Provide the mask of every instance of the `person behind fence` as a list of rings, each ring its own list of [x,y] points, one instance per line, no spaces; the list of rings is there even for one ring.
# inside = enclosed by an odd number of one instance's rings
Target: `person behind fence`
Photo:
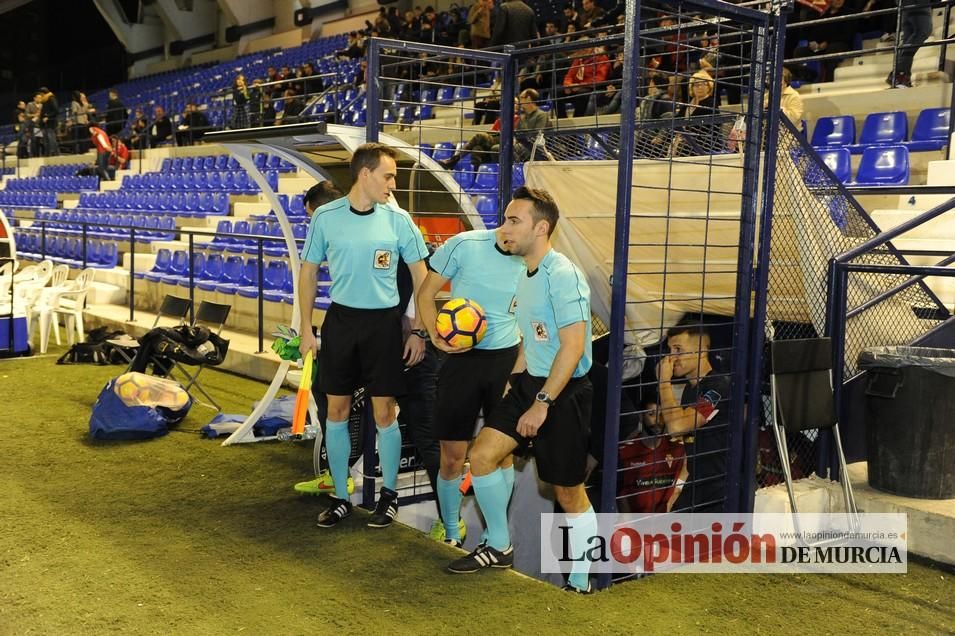
[[[145,148],[148,141],[148,122],[141,108],[135,108],[133,120],[130,129],[130,134],[126,142],[129,147],[140,150]]]
[[[42,87],[38,90],[41,95],[41,100],[40,125],[43,130],[44,150],[44,156],[55,156],[60,154],[57,133],[57,119],[59,115],[59,109],[58,102],[54,94],[46,87]]]
[[[794,57],[805,57],[817,55],[842,53],[852,50],[854,46],[853,41],[858,29],[857,23],[853,21],[840,21],[815,25],[807,29],[802,29],[809,41],[805,46],[798,46],[794,51]],[[846,0],[830,0],[826,9],[818,19],[834,18],[838,16],[843,16],[856,12],[853,6],[846,7]],[[833,80],[833,73],[840,60],[836,59],[820,60],[822,76],[818,77],[807,76],[813,81],[817,80],[824,82]]]
[[[108,134],[112,136],[121,132],[125,126],[129,113],[127,109],[119,97],[119,93],[114,87],[108,90],[108,99],[105,114],[105,129]]]
[[[667,340],[670,354],[662,356],[657,366],[660,411],[667,434],[682,437],[687,460],[688,480],[672,507],[672,511],[703,513],[723,512],[723,508],[730,384],[728,376],[715,373],[709,357],[711,338],[709,331],[698,321],[684,322],[669,330]],[[677,380],[686,381],[678,398],[674,385]]]
[[[516,296],[516,317],[522,335],[525,369],[511,377],[509,390],[479,434],[470,453],[472,482],[477,502],[487,524],[487,540],[470,553],[447,566],[451,573],[470,573],[486,568],[510,568],[515,558],[508,527],[507,507],[511,492],[500,465],[512,452],[533,453],[540,479],[553,485],[557,500],[568,516],[571,549],[575,555],[583,555],[588,541],[597,531],[597,519],[584,489],[593,388],[586,375],[592,363],[590,289],[582,272],[565,256],[552,249],[551,238],[560,217],[557,204],[548,192],[521,186],[515,192],[500,230],[503,249],[524,259],[527,272],[519,278]],[[582,559],[575,563],[565,590],[589,594],[589,561]]]
[[[428,263],[429,272],[420,292],[417,305],[433,346],[450,354],[442,367],[439,375],[434,419],[440,444],[440,472],[436,491],[444,524],[444,541],[460,548],[464,539],[464,524],[460,518],[461,490],[465,459],[479,413],[483,412],[486,422],[500,402],[519,356],[520,336],[515,314],[515,295],[519,278],[525,273],[523,260],[503,249],[500,230],[474,230],[454,235],[435,251]],[[484,311],[488,327],[483,339],[473,348],[454,348],[435,332],[437,314],[435,297],[450,281],[452,298],[466,298],[476,301]],[[513,490],[514,472],[512,459],[509,454],[500,465],[509,492]]]
[[[89,147],[87,140],[88,134],[88,125],[90,121],[90,116],[96,114],[96,109],[89,102],[86,95],[80,91],[73,91],[71,105],[70,104],[71,133],[73,144],[73,153],[80,154],[85,153]]]
[[[677,110],[676,117],[690,120],[686,123],[678,125],[679,133],[673,139],[671,150],[672,156],[685,155],[702,155],[723,151],[723,136],[722,125],[711,118],[719,113],[720,99],[715,87],[715,80],[705,71],[698,71],[691,76],[689,84],[690,99]]]
[[[192,145],[201,138],[205,131],[211,127],[208,119],[205,114],[200,111],[194,102],[188,102],[181,117],[179,126],[177,127],[176,138],[178,146]]]
[[[154,148],[161,144],[171,140],[173,132],[171,121],[165,113],[165,109],[158,105],[154,107],[154,118],[152,124],[149,129],[149,147]]]
[[[599,47],[590,46],[578,50],[571,53],[572,63],[563,79],[561,94],[563,98],[556,100],[557,118],[566,118],[568,102],[574,106],[574,117],[585,115],[593,93],[603,88],[612,68],[608,58]],[[580,41],[587,41],[585,37]]]
[[[125,168],[129,158],[129,150],[116,134],[111,137],[101,128],[91,122],[87,127],[90,136],[90,140],[97,153],[96,162],[96,174],[103,180],[114,180],[116,171]]]
[[[780,106],[781,111],[798,130],[801,127],[804,108],[802,99],[798,91],[791,87],[792,75],[791,71],[784,67],[781,74],[781,83]],[[767,90],[764,95],[764,109],[769,108],[769,91]]]
[[[235,129],[249,128],[249,112],[248,108],[249,96],[249,90],[246,84],[245,76],[241,73],[236,76],[232,86],[233,114],[230,123],[230,128]]]
[[[514,161],[524,161],[529,158],[534,141],[534,132],[550,127],[550,120],[548,114],[537,106],[538,94],[535,89],[526,89],[520,93],[518,100],[519,114],[515,116],[514,134],[515,132]],[[447,169],[453,169],[465,154],[470,153],[472,168],[475,172],[482,163],[496,160],[500,153],[500,119],[497,119],[489,132],[481,132],[474,134],[464,147],[458,150],[448,159],[438,161],[439,165]]]
[[[470,27],[469,32],[470,48],[475,49],[482,49],[489,45],[491,37],[491,14],[494,7],[493,0],[475,0],[471,6],[468,13],[467,22]],[[462,31],[462,33],[468,33],[468,31]]]
[[[687,479],[685,450],[682,441],[675,439],[665,432],[656,396],[652,396],[642,402],[643,411],[640,416],[641,428],[632,438],[622,440],[618,450],[618,510],[622,512],[640,513],[669,512]]]
[[[297,291],[303,325],[300,352],[317,354],[317,342],[310,329],[313,305],[316,297],[319,264],[327,259],[332,283],[329,293],[332,302],[321,327],[322,347],[318,365],[317,388],[328,396],[328,414],[326,442],[329,463],[337,494],[330,506],[319,515],[318,526],[332,528],[353,513],[347,491],[348,459],[351,443],[347,424],[354,390],[364,385],[370,395],[378,434],[378,446],[383,482],[377,505],[367,524],[371,528],[389,527],[398,512],[397,477],[401,451],[401,435],[396,418],[396,396],[406,392],[404,368],[418,364],[424,358],[427,335],[418,316],[413,321],[412,337],[403,343],[396,270],[400,256],[408,265],[413,279],[413,294],[417,293],[426,275],[424,260],[429,254],[421,233],[408,213],[390,201],[397,173],[397,151],[383,144],[369,143],[357,147],[349,163],[353,184],[347,196],[320,207],[311,220],[302,253],[302,263]]]

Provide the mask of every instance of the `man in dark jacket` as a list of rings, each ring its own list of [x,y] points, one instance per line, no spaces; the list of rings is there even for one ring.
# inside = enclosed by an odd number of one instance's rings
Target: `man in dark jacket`
[[[500,6],[493,20],[494,24],[491,45],[496,46],[521,42],[538,38],[538,32],[535,11],[521,0],[508,0]]]
[[[109,136],[115,135],[120,133],[124,127],[129,113],[124,104],[120,101],[117,89],[110,89],[108,93],[108,100],[105,115],[106,122],[105,129]]]
[[[59,109],[57,100],[53,93],[46,87],[42,87],[38,90],[42,95],[42,103],[40,117],[40,126],[43,130],[43,135],[45,147],[44,156],[54,156],[59,155],[58,141],[57,136],[57,119],[59,115]]]

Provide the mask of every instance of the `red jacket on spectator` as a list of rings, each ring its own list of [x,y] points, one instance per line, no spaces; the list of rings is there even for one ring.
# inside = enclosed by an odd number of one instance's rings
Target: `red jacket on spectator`
[[[103,129],[93,126],[89,128],[92,143],[96,148],[97,152],[102,153],[110,153],[113,151],[108,134]]]
[[[563,81],[563,86],[567,87],[588,84],[597,84],[605,81],[609,75],[612,67],[607,56],[601,53],[596,55],[579,57],[574,60]]]
[[[115,166],[118,169],[123,169],[129,161],[130,153],[128,149],[122,141],[117,139],[117,145],[110,157],[107,165]]]

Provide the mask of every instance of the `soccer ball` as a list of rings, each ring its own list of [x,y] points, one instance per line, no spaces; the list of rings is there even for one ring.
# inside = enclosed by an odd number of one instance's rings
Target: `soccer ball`
[[[472,347],[478,344],[486,332],[487,322],[483,309],[473,299],[457,298],[447,301],[439,311],[436,322],[436,331],[440,337],[453,347]]]
[[[128,406],[161,406],[178,410],[185,406],[189,399],[188,393],[175,381],[135,372],[128,372],[117,377],[114,384],[114,393]]]

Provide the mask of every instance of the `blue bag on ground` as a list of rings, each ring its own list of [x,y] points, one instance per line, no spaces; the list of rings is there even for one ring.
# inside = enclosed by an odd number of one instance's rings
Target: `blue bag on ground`
[[[172,408],[148,403],[157,401],[156,379],[169,384],[169,381],[136,373],[128,373],[109,381],[101,392],[93,408],[89,424],[91,438],[99,440],[139,440],[162,436],[168,433],[169,426],[177,424],[187,415],[192,403],[190,396],[172,395],[172,402],[177,404]],[[159,390],[165,394],[158,397],[169,398],[170,388],[168,384]],[[186,392],[176,384],[178,391]]]

